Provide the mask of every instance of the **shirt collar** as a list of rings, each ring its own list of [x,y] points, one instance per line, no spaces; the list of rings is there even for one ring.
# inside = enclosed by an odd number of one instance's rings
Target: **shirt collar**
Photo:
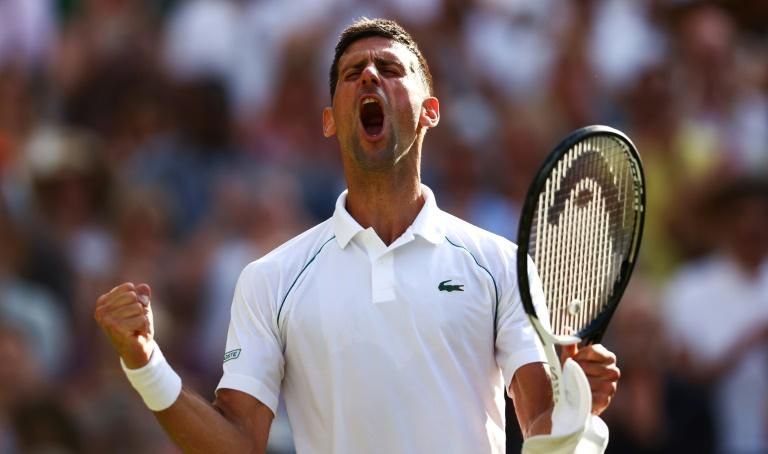
[[[334,233],[339,246],[343,249],[356,234],[364,230],[348,212],[345,207],[348,190],[344,190],[337,199],[332,219]]]
[[[420,236],[432,244],[440,244],[445,238],[440,217],[441,212],[436,203],[434,195],[430,188],[422,184],[421,189],[425,199],[425,203],[409,229],[415,235]],[[343,250],[352,238],[364,229],[348,212],[345,207],[348,190],[344,190],[339,196],[336,202],[334,213],[332,217],[333,229],[339,245]]]
[[[423,207],[411,226],[414,234],[422,237],[429,242],[436,245],[441,243],[445,240],[445,236],[443,228],[444,220],[440,218],[442,212],[438,207],[432,190],[422,183],[421,190],[425,198],[425,202]]]

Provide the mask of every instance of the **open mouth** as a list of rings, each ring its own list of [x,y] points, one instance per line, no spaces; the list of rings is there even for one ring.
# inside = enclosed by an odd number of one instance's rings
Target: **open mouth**
[[[367,135],[371,137],[377,137],[383,132],[384,114],[383,109],[378,100],[372,97],[367,97],[362,100],[360,111],[360,121]]]

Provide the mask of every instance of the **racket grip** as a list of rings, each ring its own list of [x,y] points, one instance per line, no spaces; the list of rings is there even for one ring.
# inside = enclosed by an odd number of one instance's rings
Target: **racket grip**
[[[605,332],[606,327],[603,327],[583,339],[583,343],[586,345],[599,344],[601,341]]]

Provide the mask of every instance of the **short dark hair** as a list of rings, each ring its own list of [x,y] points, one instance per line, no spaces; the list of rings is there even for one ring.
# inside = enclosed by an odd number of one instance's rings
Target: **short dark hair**
[[[378,18],[372,19],[362,17],[346,28],[341,34],[335,48],[335,52],[329,75],[331,99],[333,98],[338,80],[338,61],[349,46],[360,39],[376,36],[387,38],[402,44],[417,57],[421,73],[428,89],[429,94],[433,96],[433,80],[426,60],[411,35],[399,24],[391,20]]]

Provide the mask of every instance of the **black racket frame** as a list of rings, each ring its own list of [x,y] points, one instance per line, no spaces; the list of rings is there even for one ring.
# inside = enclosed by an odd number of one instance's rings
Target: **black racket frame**
[[[620,268],[619,277],[614,283],[611,299],[600,315],[575,335],[582,339],[582,343],[589,344],[600,343],[610,320],[622,297],[633,271],[640,246],[644,224],[645,208],[645,178],[640,157],[634,144],[624,133],[611,127],[602,125],[591,125],[579,129],[571,133],[560,142],[547,157],[538,171],[529,187],[521,213],[517,241],[517,269],[519,292],[525,309],[528,314],[538,319],[531,296],[528,275],[528,261],[529,257],[528,244],[533,223],[533,216],[538,203],[539,196],[545,187],[546,181],[561,158],[576,144],[594,136],[613,136],[625,144],[630,155],[631,167],[635,171],[634,186],[636,204],[635,209],[636,213],[634,237]]]

